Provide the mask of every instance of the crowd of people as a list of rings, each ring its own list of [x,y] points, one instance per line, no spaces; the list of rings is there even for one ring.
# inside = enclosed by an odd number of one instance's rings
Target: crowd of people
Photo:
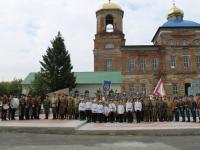
[[[131,123],[135,122],[139,123],[143,121],[146,122],[158,122],[169,121],[196,122],[200,120],[200,95],[197,95],[195,98],[191,96],[179,97],[161,97],[139,96],[133,97],[121,96],[120,98],[112,97],[106,97],[102,96],[94,98],[90,98],[89,96],[82,95],[79,97],[74,97],[64,94],[58,94],[54,93],[51,97],[47,96],[43,99],[40,97],[34,97],[22,95],[18,100],[11,96],[4,95],[1,99],[2,103],[1,114],[2,120],[15,120],[16,112],[18,112],[19,120],[40,119],[40,114],[43,113],[45,114],[45,119],[49,119],[50,112],[54,117],[51,119],[85,120],[96,123],[117,122],[123,123],[124,122]]]

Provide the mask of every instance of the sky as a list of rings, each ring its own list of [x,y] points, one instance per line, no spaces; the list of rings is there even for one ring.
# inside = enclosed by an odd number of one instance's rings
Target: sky
[[[24,79],[30,72],[38,72],[40,69],[40,65],[39,61],[41,61],[43,56],[46,52],[47,47],[50,46],[50,42],[57,34],[59,30],[65,40],[66,47],[70,54],[73,67],[73,71],[77,72],[88,71],[93,71],[93,50],[94,44],[93,42],[96,31],[96,18],[95,13],[102,4],[108,2],[108,0],[0,0],[0,81],[7,81],[16,78],[20,78]],[[126,40],[126,45],[145,45],[152,44],[151,40],[159,26],[162,26],[166,21],[166,13],[172,6],[172,0],[112,0],[112,2],[118,3],[124,11],[123,27]],[[200,0],[176,0],[176,5],[184,11],[186,20],[191,20],[200,23],[200,12],[199,8],[200,4]]]

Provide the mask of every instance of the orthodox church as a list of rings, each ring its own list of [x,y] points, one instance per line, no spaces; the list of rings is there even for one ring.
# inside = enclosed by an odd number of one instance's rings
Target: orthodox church
[[[152,45],[126,45],[125,34],[123,31],[123,24],[124,10],[117,4],[110,1],[102,5],[100,9],[96,11],[97,27],[94,42],[94,72],[102,71],[109,72],[118,71],[122,73],[122,82],[121,87],[122,91],[128,91],[133,93],[140,92],[146,94],[152,93],[156,85],[160,78],[164,81],[164,86],[167,95],[188,95],[188,88],[190,87],[193,80],[200,79],[200,24],[195,22],[184,19],[184,11],[176,7],[175,2],[167,14],[167,19],[165,23],[158,28],[155,34],[152,38]]]
[[[158,28],[155,34],[152,38],[152,45],[126,45],[125,34],[123,31],[123,23],[124,11],[118,4],[114,3],[109,0],[109,2],[105,3],[96,11],[97,27],[94,42],[94,48],[93,52],[94,56],[94,72],[75,72],[77,87],[72,91],[82,93],[86,90],[90,91],[91,95],[95,95],[97,89],[102,88],[103,80],[110,80],[112,83],[112,89],[121,92],[127,92],[134,93],[139,92],[145,94],[152,94],[153,91],[160,78],[163,79],[165,91],[167,95],[188,95],[188,91],[193,81],[200,79],[200,24],[195,22],[184,19],[184,12],[180,9],[176,7],[175,2],[167,14],[167,19],[165,23]],[[22,83],[23,93],[27,94],[34,79],[35,73],[30,73]]]

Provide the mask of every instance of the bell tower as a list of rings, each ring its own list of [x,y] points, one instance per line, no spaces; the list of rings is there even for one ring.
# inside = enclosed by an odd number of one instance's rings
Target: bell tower
[[[123,31],[123,18],[124,12],[118,4],[114,3],[109,0],[109,2],[103,4],[100,8],[96,13],[97,23],[97,28],[95,36],[94,45],[94,71],[121,71],[121,67],[119,63],[115,63],[116,59],[119,59],[120,55],[120,49],[125,45],[125,41]]]

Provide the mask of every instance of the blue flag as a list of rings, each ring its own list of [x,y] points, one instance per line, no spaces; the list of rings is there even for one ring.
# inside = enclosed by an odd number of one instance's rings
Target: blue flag
[[[109,90],[111,86],[111,81],[105,80],[104,79],[103,89],[105,90]]]

